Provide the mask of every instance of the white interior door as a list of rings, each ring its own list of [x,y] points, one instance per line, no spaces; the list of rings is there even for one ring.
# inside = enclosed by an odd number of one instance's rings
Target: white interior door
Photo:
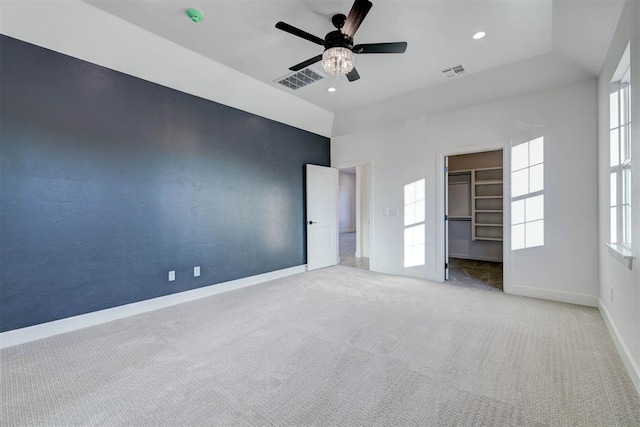
[[[445,167],[444,168],[444,263],[445,261],[444,269],[445,275],[444,279],[449,281],[449,204],[448,163],[448,157],[445,157],[444,162]]]
[[[312,165],[306,165],[307,246],[307,270],[313,270],[338,264],[337,225],[338,170],[334,168]]]

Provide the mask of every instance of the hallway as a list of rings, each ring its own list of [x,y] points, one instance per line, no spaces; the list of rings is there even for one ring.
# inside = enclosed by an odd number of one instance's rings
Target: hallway
[[[350,233],[339,233],[339,249],[340,265],[348,267],[357,268],[367,270],[369,270],[369,257],[355,257],[356,247],[356,232]]]

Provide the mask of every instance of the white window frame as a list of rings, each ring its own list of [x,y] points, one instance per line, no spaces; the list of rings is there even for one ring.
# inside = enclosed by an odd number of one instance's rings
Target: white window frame
[[[404,268],[420,267],[426,265],[426,243],[425,239],[426,221],[426,181],[424,178],[412,182],[404,186],[404,190],[403,235],[404,246],[403,263]],[[416,262],[406,262],[414,256],[408,254],[412,252],[422,247],[422,257]],[[411,197],[407,197],[408,186],[413,193]],[[421,191],[418,191],[418,187],[421,187]]]
[[[545,220],[544,205],[544,136],[530,139],[511,146],[511,157],[512,161],[511,174],[511,189],[510,193],[511,201],[511,249],[512,251],[544,246],[544,224]],[[514,148],[527,143],[527,164],[517,169],[513,169],[513,152]],[[514,180],[512,175],[524,171],[527,173],[527,191],[521,194],[515,195],[513,193]],[[537,200],[541,199],[543,207],[542,217],[528,218],[528,212],[527,205],[528,201]],[[530,239],[527,239],[527,230],[533,223],[541,223],[542,229],[542,234],[541,239],[536,243],[529,243]],[[531,169],[537,166],[541,166],[542,170],[542,188],[532,191],[531,186]],[[531,142],[541,140],[542,148],[542,159],[532,162],[531,149]],[[514,243],[514,239],[517,235],[516,230],[517,226],[522,226],[524,233],[524,246],[517,246]],[[523,211],[521,220],[514,218],[515,204],[522,201]]]
[[[630,130],[631,126],[630,99],[630,67],[627,67],[621,80],[611,83],[610,100],[610,138],[609,155],[610,191],[609,216],[610,232],[609,240],[611,245],[620,245],[622,250],[631,251],[631,169]],[[611,114],[612,96],[616,93],[617,111],[617,120],[612,120]],[[613,159],[615,153],[617,159]]]

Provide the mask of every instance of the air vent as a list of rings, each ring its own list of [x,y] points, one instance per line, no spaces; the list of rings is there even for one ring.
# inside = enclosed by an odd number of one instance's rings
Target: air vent
[[[448,78],[454,77],[458,75],[466,73],[465,72],[465,70],[462,64],[443,70],[442,73],[443,75]]]
[[[293,73],[280,78],[274,81],[293,90],[297,90],[298,89],[325,78],[325,76],[316,71],[309,68],[307,68],[297,72]]]

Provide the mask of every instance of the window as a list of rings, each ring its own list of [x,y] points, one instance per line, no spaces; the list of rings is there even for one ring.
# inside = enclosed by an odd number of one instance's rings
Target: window
[[[544,137],[534,139],[511,147],[511,249],[515,250],[540,246],[544,246]]]
[[[631,167],[630,132],[630,68],[627,68],[620,80],[612,83],[610,97],[610,244],[621,244],[627,248],[631,249]]]
[[[411,267],[420,266],[425,264],[425,180],[421,179],[404,186],[404,267]]]

